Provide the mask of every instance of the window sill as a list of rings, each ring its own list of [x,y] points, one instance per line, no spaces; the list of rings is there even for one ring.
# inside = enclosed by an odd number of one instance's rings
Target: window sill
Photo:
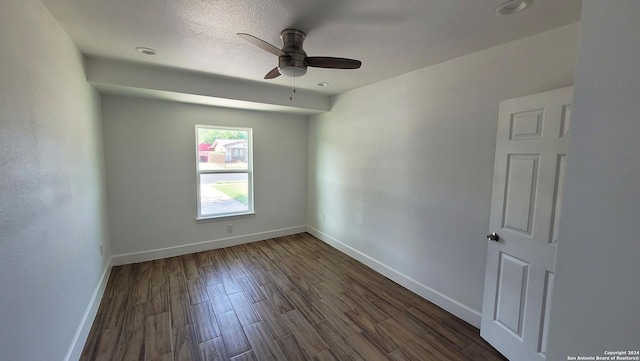
[[[255,216],[255,210],[250,212],[238,213],[221,215],[211,216],[205,216],[197,218],[196,219],[196,223],[203,223],[212,222],[230,219],[235,218],[246,218]]]

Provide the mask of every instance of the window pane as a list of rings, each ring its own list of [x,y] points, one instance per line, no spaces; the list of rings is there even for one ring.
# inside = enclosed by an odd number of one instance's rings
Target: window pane
[[[248,170],[248,131],[244,130],[217,128],[212,128],[198,127],[198,161],[200,171],[228,169],[237,169]]]
[[[244,212],[249,211],[249,198],[248,173],[212,173],[200,175],[200,206],[202,216],[208,216]]]

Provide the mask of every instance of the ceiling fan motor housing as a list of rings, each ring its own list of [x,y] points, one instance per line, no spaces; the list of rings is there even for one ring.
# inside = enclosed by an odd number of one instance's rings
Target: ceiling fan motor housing
[[[282,52],[286,52],[288,56],[279,56],[278,65],[278,69],[281,74],[291,77],[296,77],[303,76],[307,71],[307,65],[305,61],[307,54],[302,48],[305,37],[305,33],[299,30],[291,29],[286,29],[281,32],[281,37],[283,44]]]

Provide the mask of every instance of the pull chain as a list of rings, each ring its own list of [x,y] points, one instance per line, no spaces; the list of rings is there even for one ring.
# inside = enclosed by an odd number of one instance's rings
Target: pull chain
[[[292,88],[292,92],[290,96],[290,101],[294,100],[293,99],[293,95],[296,94],[296,88],[295,81],[295,77],[292,77],[291,81],[290,79],[290,87]]]

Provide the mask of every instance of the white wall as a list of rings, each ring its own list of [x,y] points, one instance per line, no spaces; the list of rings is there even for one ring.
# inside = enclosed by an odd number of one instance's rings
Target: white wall
[[[307,122],[305,117],[265,112],[248,111],[128,97],[103,96],[104,135],[110,232],[114,256],[142,251],[141,258],[117,257],[116,262],[149,258],[189,252],[258,239],[268,238],[282,230],[286,233],[304,231],[306,207]],[[252,127],[254,140],[254,183],[255,215],[207,222],[196,222],[195,128],[195,124]],[[228,241],[189,246],[200,242],[219,241],[230,237],[239,237]],[[234,224],[234,233],[228,234],[225,227],[229,224]],[[179,247],[161,252],[152,252],[169,247]]]
[[[99,247],[103,242],[108,255],[101,126],[98,95],[85,81],[81,54],[41,3],[35,0],[8,1],[2,0],[0,6],[0,153],[0,360],[64,360],[107,264],[107,258],[100,255]],[[85,340],[79,339],[79,348]]]
[[[638,59],[640,52],[640,2],[634,0],[616,1],[614,6],[608,2],[588,0],[583,2],[583,9],[575,81],[575,91],[566,185],[559,239],[555,284],[551,313],[549,352],[548,360],[566,360],[568,356],[603,356],[604,351],[639,350],[640,300],[640,182],[640,75]]]
[[[312,117],[309,128],[309,148],[308,223],[314,233],[334,243],[339,242],[360,252],[363,259],[369,257],[383,265],[377,268],[458,315],[478,326],[482,302],[486,248],[498,112],[498,102],[502,100],[571,85],[575,60],[578,26],[574,24],[528,38],[494,47],[336,96],[331,112]]]

